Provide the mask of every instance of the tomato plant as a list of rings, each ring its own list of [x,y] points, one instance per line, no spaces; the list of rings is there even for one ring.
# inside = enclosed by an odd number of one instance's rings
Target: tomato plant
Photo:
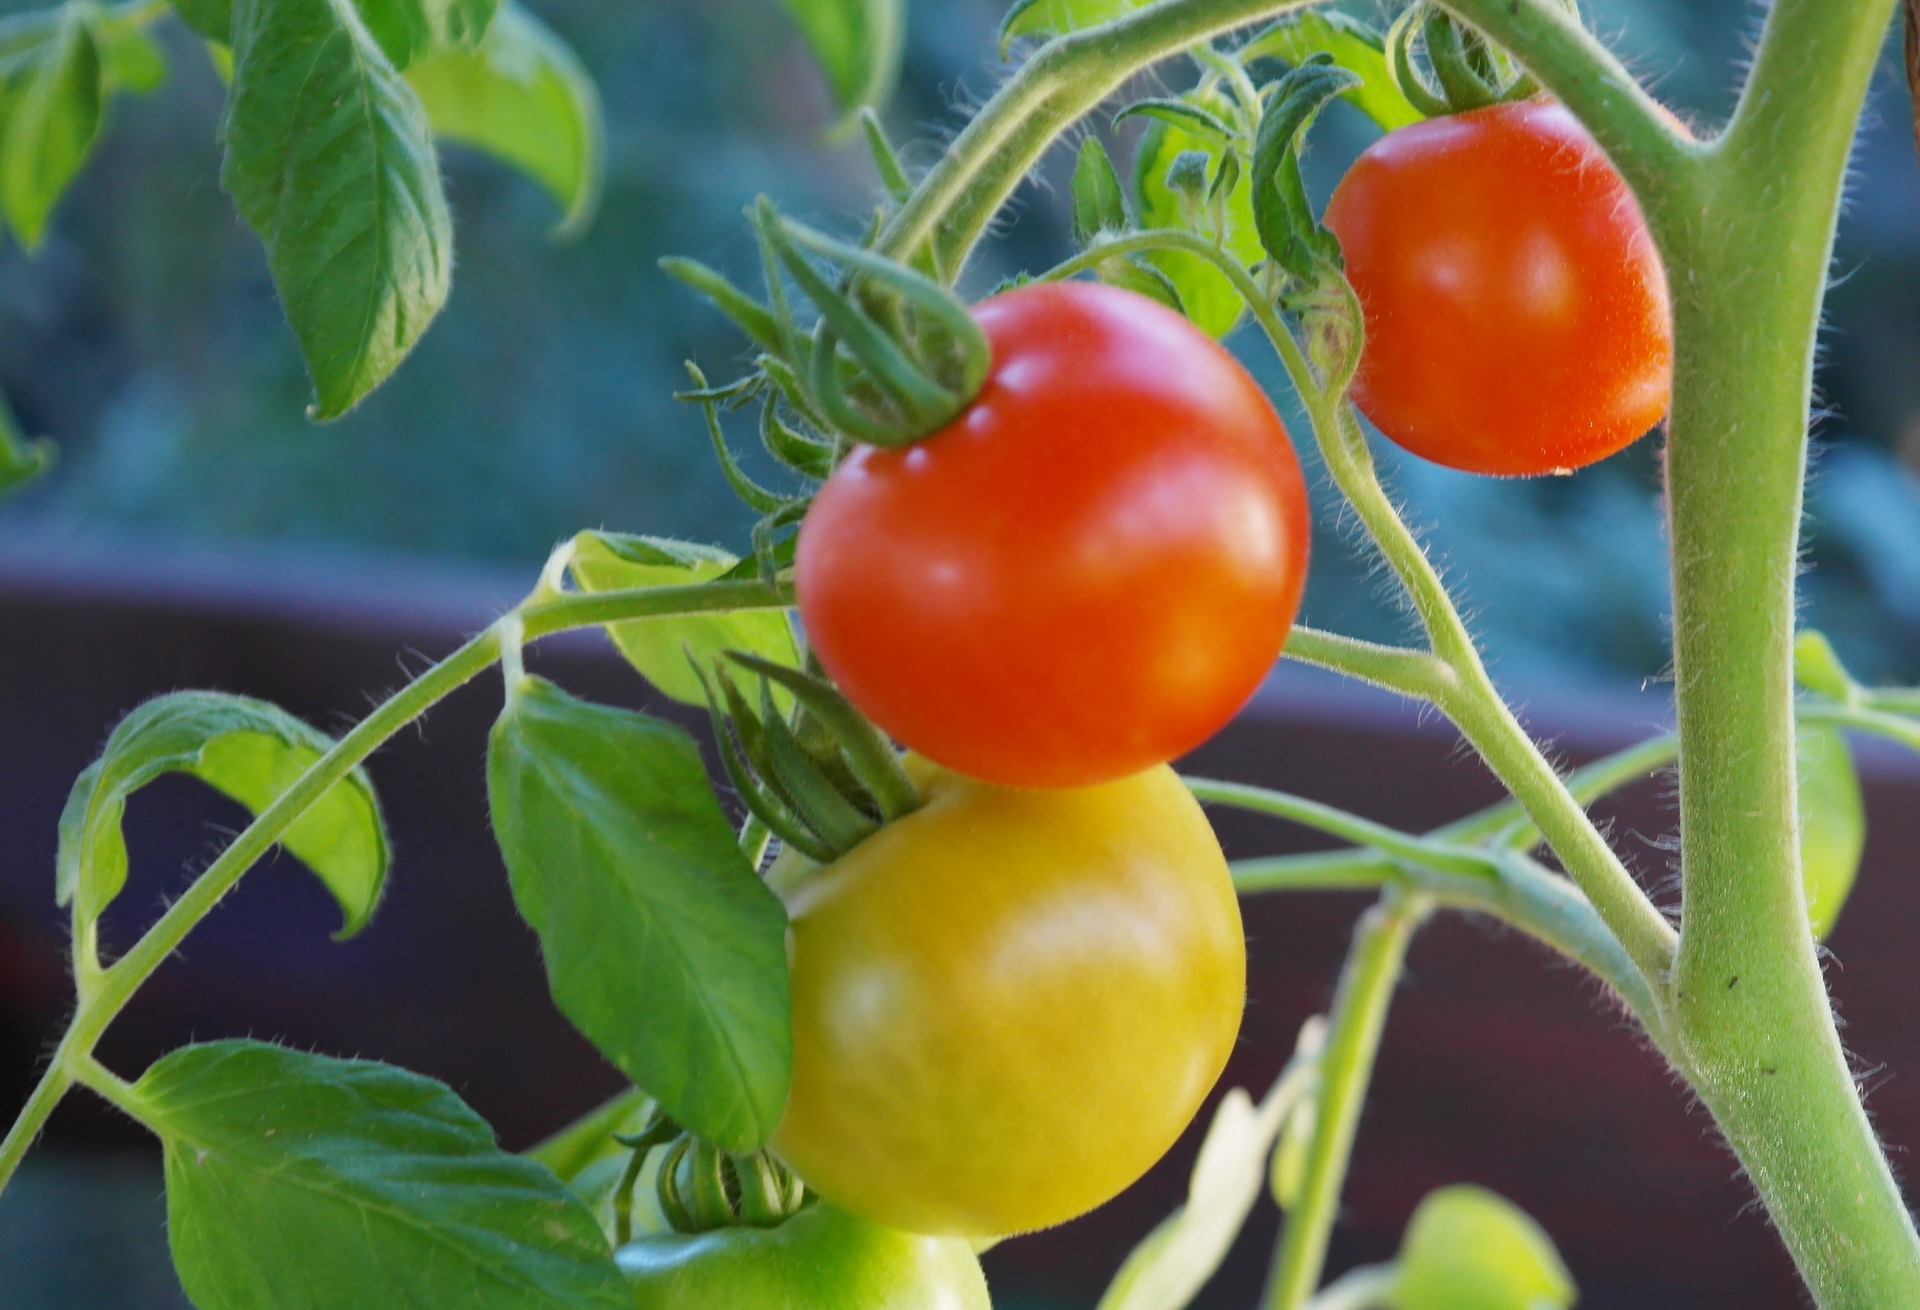
[[[763,294],[684,258],[667,267],[733,317],[755,347],[740,376],[692,384],[723,477],[758,519],[738,550],[590,532],[557,549],[528,596],[334,739],[267,703],[218,692],[170,692],[133,710],[74,784],[58,820],[53,892],[71,916],[72,1016],[0,1150],[2,1186],[67,1093],[84,1087],[154,1133],[165,1155],[169,1238],[184,1288],[206,1310],[327,1306],[980,1308],[986,1304],[970,1243],[1066,1221],[1117,1194],[1164,1154],[1216,1082],[1239,1030],[1247,967],[1236,894],[1372,889],[1326,1016],[1308,1016],[1271,1090],[1223,1094],[1181,1206],[1125,1259],[1102,1310],[1187,1306],[1219,1266],[1264,1189],[1286,1208],[1264,1308],[1566,1306],[1576,1289],[1546,1234],[1491,1193],[1446,1186],[1416,1210],[1397,1259],[1322,1282],[1355,1136],[1409,944],[1443,910],[1495,917],[1592,972],[1718,1125],[1819,1304],[1837,1310],[1920,1305],[1920,1240],[1836,1027],[1817,945],[1852,885],[1865,830],[1848,731],[1920,747],[1920,690],[1861,686],[1817,634],[1793,635],[1814,346],[1852,133],[1896,0],[1774,0],[1731,119],[1697,139],[1651,98],[1564,0],[1438,0],[1404,6],[1387,31],[1291,0],[1019,0],[1003,34],[1050,37],[917,178],[870,116],[861,123],[888,198],[857,240],[826,235],[755,205]],[[240,879],[278,844],[311,869],[357,933],[378,909],[393,856],[365,760],[434,705],[497,664],[505,695],[486,753],[489,808],[515,906],[538,938],[553,1004],[632,1086],[540,1146],[516,1155],[445,1085],[389,1066],[244,1040],[187,1045],[124,1079],[96,1055],[106,1029]],[[592,203],[591,90],[556,39],[498,0],[176,0],[230,73],[221,180],[262,240],[314,381],[316,418],[343,413],[397,366],[448,293],[452,229],[434,158],[438,137],[472,139],[536,172],[577,220]],[[1485,474],[1555,473],[1603,458],[1666,416],[1675,728],[1564,775],[1509,708],[1448,588],[1374,466],[1358,412],[1415,453]],[[1261,786],[1176,776],[1166,764],[1222,725],[1284,650],[1289,657],[1397,693],[1451,723],[1509,797],[1418,833]],[[70,3],[0,25],[0,212],[30,245],[90,149],[108,91],[154,85],[162,4]],[[1104,143],[1083,145],[1073,184],[1077,253],[972,308],[958,294],[972,252],[1048,148],[1139,72],[1190,54],[1196,80],[1120,110],[1159,121],[1131,209]],[[1174,306],[1221,330],[1243,312],[1267,340],[1355,527],[1418,629],[1397,646],[1296,626],[1309,530],[1300,470],[1280,419],[1247,371]],[[103,957],[101,921],[129,888],[128,799],[167,773],[194,776],[254,816],[117,958]],[[661,716],[582,701],[527,670],[530,642],[599,627],[662,697],[707,704],[724,792],[691,734]],[[1587,805],[1672,763],[1678,770],[1679,921],[1645,887]],[[889,84],[900,50],[897,3],[792,3],[845,108]],[[1299,161],[1317,116],[1343,100],[1385,129],[1317,213]],[[1341,846],[1226,864],[1200,802],[1281,818]],[[729,444],[744,411],[786,480],[759,483]],[[0,485],[47,465],[0,410]],[[634,1239],[635,1193],[650,1172],[664,1232]]]
[[[698,1234],[655,1234],[639,1238],[617,1250],[615,1258],[632,1292],[636,1310],[862,1310],[990,1310],[987,1285],[972,1248],[962,1240],[912,1236],[874,1225],[824,1204],[812,1204],[775,1228],[739,1227]]]
[[[819,659],[852,702],[909,747],[947,766],[1003,784],[1066,787],[1121,777],[1184,753],[1213,733],[1246,701],[1278,657],[1304,586],[1309,527],[1304,485],[1286,433],[1260,388],[1225,351],[1181,317],[1141,296],[1094,283],[1021,287],[984,302],[976,312],[994,356],[986,387],[948,428],[905,448],[856,447],[820,489],[800,531],[795,577],[801,617]]]
[[[1671,326],[1664,270],[1632,194],[1578,119],[1557,103],[1509,102],[1400,128],[1368,148],[1336,187],[1326,213],[1365,313],[1366,343],[1353,390],[1354,403],[1396,444],[1434,462],[1477,473],[1526,476],[1572,471],[1614,453],[1647,433],[1667,412],[1671,383]]]
[[[1053,1226],[1105,1202],[1143,1173],[1181,1133],[1220,1073],[1238,1032],[1245,991],[1245,957],[1238,908],[1217,839],[1181,781],[1165,766],[1090,788],[1035,790],[1003,788],[916,763],[925,805],[823,868],[788,854],[772,875],[791,913],[795,1078],[773,1147],[811,1187],[842,1207],[906,1231],[987,1238]]]

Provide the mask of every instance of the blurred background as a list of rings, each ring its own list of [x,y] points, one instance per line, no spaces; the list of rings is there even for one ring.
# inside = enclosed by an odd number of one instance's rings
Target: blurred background
[[[449,307],[396,377],[344,420],[321,428],[304,419],[308,387],[256,244],[218,185],[219,78],[188,33],[167,27],[173,74],[155,95],[114,101],[101,147],[36,256],[0,248],[0,385],[28,430],[60,441],[59,466],[0,510],[0,683],[14,686],[0,718],[0,992],[20,998],[5,1057],[24,1072],[58,1015],[57,926],[44,902],[59,797],[118,713],[177,679],[272,695],[329,726],[394,680],[393,650],[438,643],[523,593],[551,545],[587,526],[743,545],[747,519],[714,469],[697,415],[669,399],[693,357],[718,378],[743,351],[726,321],[656,269],[663,254],[691,254],[750,281],[757,261],[740,212],[760,192],[822,226],[856,227],[878,186],[858,141],[828,138],[830,99],[805,47],[773,0],[533,0],[599,80],[608,125],[608,182],[599,221],[576,241],[549,239],[557,213],[531,182],[456,146],[443,154],[457,227],[458,270]],[[1575,754],[1661,715],[1668,610],[1655,441],[1570,478],[1505,483],[1458,475],[1382,449],[1386,471],[1470,607],[1497,674]],[[1861,137],[1830,302],[1806,550],[1805,610],[1863,679],[1920,680],[1920,179],[1904,87],[1889,56]],[[181,1304],[165,1260],[156,1163],[104,1115],[79,1110],[0,1204],[0,1301],[11,1307],[163,1307]],[[1616,1267],[1576,1269],[1600,1306],[1799,1304],[1721,1160],[1631,1039],[1596,1020],[1582,987],[1508,944],[1512,983],[1585,1023],[1573,1095],[1611,1041],[1678,1158],[1700,1161],[1703,1241],[1733,1244],[1718,1281]],[[1368,699],[1296,679],[1268,696],[1226,745],[1220,768],[1278,783],[1270,744],[1322,732],[1326,751],[1351,751],[1359,805],[1387,818],[1440,820],[1485,794],[1484,778],[1429,781],[1452,758],[1446,737]],[[1709,127],[1726,111],[1756,15],[1747,0],[1587,0],[1590,19],[1677,111]],[[885,118],[910,160],[927,161],[1002,76],[992,38],[1007,0],[914,0],[904,78]],[[205,948],[210,956],[336,976],[403,960],[445,921],[395,903],[385,946],[335,948],[318,939],[322,908],[243,894],[244,912]],[[1015,1310],[1080,1310],[1098,1298],[1100,1272],[1181,1186],[1178,1167],[1106,1237],[1004,1258],[1005,1300]],[[1316,625],[1394,641],[1406,628],[1327,496],[1303,445],[1321,503],[1306,617]],[[418,808],[396,881],[405,886],[411,850],[437,868],[474,853],[449,886],[486,882],[493,910],[505,905],[477,806],[476,751],[435,763],[466,791]],[[1067,252],[1066,152],[1057,150],[971,278],[974,291]],[[1326,999],[1351,907],[1315,908],[1314,948],[1270,976],[1275,1011],[1297,1019]],[[205,819],[232,817],[184,788],[144,807],[155,870],[180,867],[205,849]],[[246,1009],[198,1010],[223,974],[179,986],[179,1013],[142,1030],[153,1037],[249,1030]],[[1341,105],[1318,131],[1308,177],[1322,195],[1373,131]],[[309,1040],[342,1054],[384,1049],[366,1008],[315,1003]],[[1559,1049],[1527,999],[1506,1013],[1506,1049]],[[519,972],[536,993],[499,1023],[554,1028],[535,974]],[[1646,868],[1662,873],[1660,796],[1646,794]],[[1885,796],[1914,800],[1905,766],[1874,755]],[[1292,1028],[1250,1056],[1248,1080],[1271,1075]],[[566,648],[584,678],[615,678],[596,650]],[[1418,1191],[1379,1209],[1387,1248]],[[1305,769],[1299,784],[1331,801],[1341,774]],[[489,932],[531,960],[510,927],[461,929],[469,946]],[[1234,343],[1269,382],[1278,373],[1245,333]],[[554,1069],[591,1066],[561,1032]],[[530,1113],[502,1131],[519,1146],[541,1130]],[[1629,1212],[1647,1178],[1628,1172],[1618,1208]],[[1472,965],[1485,934],[1445,946]],[[1381,777],[1405,778],[1405,795],[1379,802]],[[71,697],[57,706],[41,680],[58,674]],[[1609,1150],[1653,1149],[1623,1130]],[[1306,920],[1285,919],[1270,937],[1307,932]],[[1413,1185],[1379,1161],[1388,1192]]]

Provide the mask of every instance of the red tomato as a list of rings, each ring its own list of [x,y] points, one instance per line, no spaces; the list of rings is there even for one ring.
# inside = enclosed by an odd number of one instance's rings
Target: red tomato
[[[1398,129],[1370,147],[1337,186],[1325,219],[1343,245],[1349,277],[1365,308],[1366,344],[1352,396],[1361,410],[1394,443],[1435,462],[1471,472],[1529,476],[1569,471],[1621,450],[1659,422],[1669,406],[1672,358],[1670,312],[1664,271],[1633,195],[1594,141],[1564,106],[1539,100],[1508,103]]]
[[[1283,647],[1304,585],[1310,516],[1300,469],[1284,428],[1257,384],[1222,347],[1179,315],[1139,295],[1092,283],[1030,285],[989,299],[975,311],[993,349],[993,370],[974,403],[946,428],[906,448],[857,447],[822,487],[799,532],[796,581],[800,614],[820,661],[854,704],[910,749],[973,777],[1013,786],[1076,787],[1126,776],[1192,749],[1224,724],[1255,690]]]

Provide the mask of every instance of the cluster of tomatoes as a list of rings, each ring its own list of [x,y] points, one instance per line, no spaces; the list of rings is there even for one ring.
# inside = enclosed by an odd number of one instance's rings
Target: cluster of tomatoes
[[[985,387],[949,426],[907,447],[857,447],[822,486],[800,530],[794,576],[811,648],[848,700],[903,745],[925,804],[823,867],[788,850],[770,876],[790,908],[795,1060],[791,1100],[773,1147],[809,1187],[841,1210],[903,1233],[978,1240],[1055,1225],[1106,1201],[1152,1166],[1192,1119],[1236,1041],[1245,992],[1244,937],[1227,866],[1206,819],[1167,763],[1212,736],[1248,699],[1279,657],[1302,597],[1311,531],[1307,493],[1287,432],[1258,385],[1224,348],[1178,313],[1127,291],[1083,282],[1021,286],[976,307],[994,359]],[[1667,403],[1670,346],[1664,276],[1628,190],[1572,116],[1551,102],[1508,103],[1399,130],[1369,149],[1337,189],[1327,214],[1365,313],[1366,342],[1353,399],[1388,437],[1413,452],[1466,470],[1509,475],[1568,471],[1618,450],[1658,423]]]

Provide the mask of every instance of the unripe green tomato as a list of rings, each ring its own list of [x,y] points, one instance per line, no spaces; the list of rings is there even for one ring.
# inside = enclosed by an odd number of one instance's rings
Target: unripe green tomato
[[[911,1236],[875,1225],[821,1203],[812,1204],[776,1228],[730,1228],[696,1235],[664,1234],[638,1238],[615,1253],[632,1293],[637,1310],[992,1310],[985,1279],[972,1248],[965,1241]]]
[[[1046,789],[997,787],[907,757],[925,803],[822,869],[787,851],[769,876],[790,911],[795,1063],[790,1097],[771,1147],[822,1198],[902,1231],[968,1238],[995,1237],[1060,1224],[1106,1202],[1142,1175],[1178,1139],[1220,1074],[1237,1036],[1245,995],[1245,940],[1230,874],[1207,818],[1177,775],[1164,765],[1099,786]]]
[[[1393,1310],[1564,1310],[1574,1304],[1578,1293],[1551,1239],[1530,1217],[1494,1192],[1468,1184],[1439,1189],[1424,1198],[1409,1223],[1397,1263],[1398,1273],[1387,1299]]]
[[[1833,727],[1802,727],[1797,738],[1800,833],[1803,887],[1810,926],[1816,940],[1824,940],[1831,930],[1854,884],[1865,843],[1865,813],[1859,782],[1844,735]]]

